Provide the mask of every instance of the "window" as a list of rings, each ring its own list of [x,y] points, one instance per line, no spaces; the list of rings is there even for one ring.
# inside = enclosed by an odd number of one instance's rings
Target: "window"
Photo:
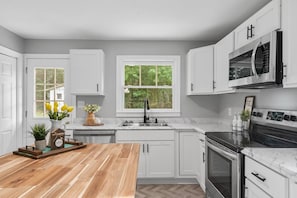
[[[34,102],[33,107],[34,109],[33,114],[35,118],[42,117],[47,117],[45,106],[45,103],[50,102],[53,106],[54,101],[57,101],[61,107],[64,103],[64,68],[49,68],[37,67],[35,68],[34,69]]]
[[[117,56],[117,116],[126,116],[137,115],[143,113],[144,99],[148,99],[150,104],[150,111],[154,114],[170,116],[170,115],[175,116],[179,115],[180,111],[179,96],[179,83],[180,56]]]

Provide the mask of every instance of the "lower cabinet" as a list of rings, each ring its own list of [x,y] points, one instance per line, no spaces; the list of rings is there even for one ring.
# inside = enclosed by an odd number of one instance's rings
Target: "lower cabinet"
[[[245,179],[245,198],[271,198],[271,197],[257,186],[250,181],[251,180]]]
[[[264,165],[248,157],[245,157],[245,173],[244,171],[245,179],[245,197],[250,198],[262,198],[271,197],[288,198],[288,192],[289,188],[288,183],[288,178],[278,173]]]
[[[170,130],[131,130],[133,131],[125,130],[120,130],[116,132],[116,143],[140,143],[140,156],[138,168],[138,178],[171,178],[175,177],[175,150],[174,131]]]
[[[205,147],[205,135],[201,133],[199,133],[199,144],[200,148],[199,157],[200,164],[199,168],[200,176],[198,180],[201,187],[205,192],[205,176],[206,166],[205,162],[206,164],[206,160],[205,156],[206,158]]]
[[[289,198],[296,198],[297,196],[297,180],[295,180],[291,179],[289,185],[289,190],[290,188],[289,194]]]
[[[199,169],[199,162],[200,164],[199,155],[200,151],[199,144],[199,140],[198,133],[193,131],[194,132],[188,131],[181,131],[179,134],[179,154],[180,158],[179,163],[179,175],[182,176],[190,176],[195,177],[195,178],[200,176]]]
[[[191,177],[196,178],[200,185],[203,190],[205,191],[205,135],[201,133],[194,131],[180,131],[179,134],[179,176],[182,177]]]

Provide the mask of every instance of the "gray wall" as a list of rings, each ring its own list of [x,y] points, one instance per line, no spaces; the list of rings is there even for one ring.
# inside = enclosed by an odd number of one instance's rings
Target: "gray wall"
[[[241,111],[243,108],[245,96],[247,96],[251,95],[255,96],[255,107],[262,108],[282,109],[285,110],[297,110],[297,89],[289,89],[276,88],[272,89],[263,89],[259,91],[261,92],[251,93],[246,93],[228,94],[219,96],[220,105],[219,106],[219,115],[222,117],[230,119],[234,116],[228,116],[228,108],[231,108],[233,114]]]
[[[24,39],[20,37],[14,33],[8,30],[1,26],[0,27],[0,46],[3,46],[12,50],[22,53],[24,52]]]
[[[99,113],[99,116],[104,117],[115,117],[116,107],[116,91],[115,93],[116,85],[116,55],[181,55],[181,117],[199,117],[218,116],[219,101],[217,96],[186,96],[186,72],[185,68],[186,62],[186,54],[189,49],[210,44],[209,42],[185,41],[99,41],[77,40],[25,40],[25,53],[69,53],[69,49],[90,49],[94,48],[103,49],[105,53],[105,96],[78,96],[77,99],[85,101],[85,103],[95,103],[100,104],[102,108]],[[78,117],[83,116],[83,111],[78,111]]]

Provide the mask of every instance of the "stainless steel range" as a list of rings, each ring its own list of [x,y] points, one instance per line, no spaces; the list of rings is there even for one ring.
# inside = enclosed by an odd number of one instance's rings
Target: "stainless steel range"
[[[250,130],[243,132],[212,132],[206,133],[207,138],[206,145],[206,190],[207,198],[239,198],[244,197],[244,191],[242,190],[244,186],[244,159],[241,150],[246,147],[260,147],[283,148],[297,148],[297,111],[270,110],[266,109],[254,109],[252,113]]]

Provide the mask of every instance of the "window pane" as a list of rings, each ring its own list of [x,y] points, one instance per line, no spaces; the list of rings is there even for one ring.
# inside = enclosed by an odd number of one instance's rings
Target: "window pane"
[[[133,66],[125,65],[125,85],[131,85],[138,86],[139,84],[139,68],[141,67],[137,66]]]
[[[40,68],[36,69],[35,70],[35,83],[38,84],[43,84],[44,82],[44,69],[38,69]]]
[[[170,66],[158,66],[158,86],[171,86],[172,84],[172,67]]]
[[[146,86],[155,86],[156,84],[156,66],[141,66],[141,85]]]
[[[35,88],[35,99],[38,100],[44,100],[44,85],[36,85]]]
[[[59,84],[64,84],[64,69],[56,69],[56,83]]]
[[[150,104],[150,108],[156,108],[160,109],[164,108],[168,109],[172,108],[172,89],[164,89],[160,88],[156,89],[133,88],[129,88],[129,89],[130,90],[125,92],[125,108],[129,109],[138,108],[143,108],[144,100],[146,98],[148,98]]]
[[[54,84],[55,82],[55,69],[46,69],[46,83]]]
[[[60,87],[57,87],[55,92],[56,96],[55,98],[57,101],[64,100],[64,86]]]
[[[55,97],[54,93],[55,95],[55,89],[54,85],[46,85],[46,100],[54,100],[55,99],[54,95]]]
[[[44,107],[45,103],[43,102],[36,102],[35,111],[35,117],[44,117]]]

